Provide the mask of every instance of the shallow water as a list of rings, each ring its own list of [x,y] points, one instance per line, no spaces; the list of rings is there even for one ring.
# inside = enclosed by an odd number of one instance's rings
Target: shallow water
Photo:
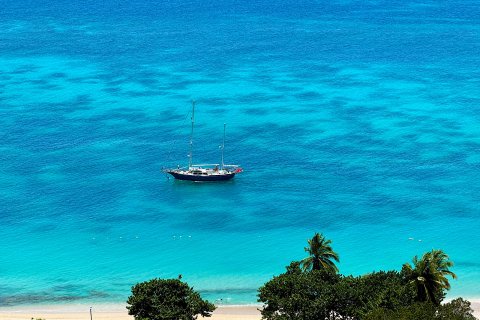
[[[377,2],[371,5],[337,2],[329,4],[286,2],[277,5],[228,1],[223,4],[172,1],[165,4],[144,1],[56,4],[21,1],[4,4],[0,16],[0,219],[0,305],[82,301],[124,302],[133,284],[155,277],[176,277],[180,275],[209,299],[231,304],[255,303],[257,288],[291,262],[304,257],[303,247],[314,232],[324,232],[341,258],[340,272],[357,275],[375,270],[400,269],[402,264],[433,248],[442,248],[452,257],[459,280],[453,281],[450,296],[480,297],[479,223],[480,130],[479,124],[480,42],[479,10],[473,1],[425,2]],[[216,184],[170,181],[160,172],[163,167],[187,164],[190,100],[197,99],[194,162],[219,162],[223,123],[227,123],[226,162],[241,164],[245,171],[232,181]]]

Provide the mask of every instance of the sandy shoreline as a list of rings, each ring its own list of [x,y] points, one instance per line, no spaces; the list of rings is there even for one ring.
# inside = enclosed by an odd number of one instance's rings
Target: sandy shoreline
[[[39,318],[47,320],[90,320],[90,305],[74,304],[68,305],[38,305],[10,307],[0,307],[0,320],[29,320]],[[218,320],[260,320],[261,316],[258,310],[259,305],[218,306],[212,317],[205,319]],[[133,317],[128,315],[125,305],[117,304],[112,304],[108,305],[92,305],[92,320],[133,320]],[[480,320],[480,299],[470,300],[475,315]]]
[[[47,320],[90,320],[90,305],[74,304],[69,305],[37,305],[27,306],[5,307],[0,307],[0,320],[29,320],[39,318]],[[212,316],[204,319],[221,320],[260,320],[261,316],[258,310],[259,306],[245,306],[218,306]],[[115,304],[109,305],[92,305],[92,320],[134,320],[133,316],[128,315],[125,305]]]

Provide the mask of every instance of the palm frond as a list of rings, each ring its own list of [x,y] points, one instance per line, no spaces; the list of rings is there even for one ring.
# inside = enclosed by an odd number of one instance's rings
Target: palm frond
[[[337,253],[333,251],[331,245],[332,241],[326,238],[321,234],[315,233],[313,237],[308,240],[308,246],[304,248],[305,252],[308,252],[309,256],[301,261],[303,270],[314,270],[322,268],[334,272],[338,272],[338,269],[332,260],[339,262],[339,257]]]
[[[448,256],[441,250],[434,250],[431,251],[424,254],[421,259],[416,256],[412,259],[413,265],[407,263],[403,266],[406,271],[410,283],[414,282],[417,288],[417,298],[421,301],[429,300],[435,303],[440,303],[435,295],[444,290],[449,290],[451,286],[446,276],[450,276],[454,279],[456,279],[456,275],[448,269],[453,266],[453,262],[450,261]]]

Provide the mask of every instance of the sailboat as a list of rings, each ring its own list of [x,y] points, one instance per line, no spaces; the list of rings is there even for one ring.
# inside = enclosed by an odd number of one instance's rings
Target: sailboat
[[[167,173],[171,175],[177,180],[198,181],[222,181],[229,180],[235,177],[235,175],[243,171],[244,170],[237,165],[224,164],[225,135],[226,129],[226,124],[224,124],[223,141],[221,147],[221,164],[193,164],[193,137],[194,129],[195,101],[192,101],[192,106],[191,129],[190,139],[189,162],[188,167],[182,167],[178,166],[177,168],[163,170]]]

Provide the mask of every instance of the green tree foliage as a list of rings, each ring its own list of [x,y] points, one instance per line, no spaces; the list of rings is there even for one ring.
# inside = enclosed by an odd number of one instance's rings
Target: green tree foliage
[[[433,250],[424,254],[420,260],[416,255],[412,260],[413,266],[407,263],[403,265],[403,270],[408,280],[415,285],[417,292],[417,300],[421,302],[430,301],[437,305],[440,304],[444,297],[444,291],[450,289],[450,285],[447,276],[451,276],[453,279],[457,278],[455,274],[448,269],[453,266],[453,264],[442,250]]]
[[[332,250],[331,244],[331,240],[327,240],[322,234],[316,233],[312,238],[308,240],[308,247],[305,247],[305,251],[309,253],[309,256],[302,260],[301,264],[304,270],[320,270],[322,269],[333,272],[338,272],[338,268],[332,260],[339,262],[339,257],[337,253]]]
[[[470,302],[462,299],[463,298],[457,298],[448,303],[444,304],[440,306],[437,319],[446,320],[475,320],[476,318],[474,317]]]
[[[466,301],[461,298],[459,298],[447,303],[439,306],[429,302],[417,302],[410,305],[401,307],[393,310],[380,308],[373,310],[361,319],[366,320],[420,320],[473,320],[477,319],[473,315],[473,311],[470,307],[470,302]]]
[[[383,308],[395,308],[408,305],[414,301],[415,293],[411,288],[405,285],[405,281],[401,274],[395,271],[385,272],[377,272],[359,277],[343,276],[331,271],[321,270],[313,270],[309,272],[302,272],[297,262],[292,262],[287,268],[287,272],[272,279],[259,289],[259,302],[265,304],[261,315],[266,319],[272,320],[295,319],[315,320],[322,319],[360,319],[374,309]]]
[[[345,305],[341,310],[346,310],[345,314],[361,319],[367,313],[374,309],[379,308],[393,309],[411,304],[414,300],[415,295],[411,287],[405,285],[406,283],[402,274],[395,271],[380,271],[357,277],[343,277],[341,282],[343,287],[336,288],[341,295],[339,301],[343,301]],[[343,292],[351,292],[349,296],[354,298],[345,299]]]
[[[424,303],[415,302],[413,304],[395,309],[390,309],[378,308],[371,311],[367,314],[365,316],[362,320],[421,320],[431,320],[435,319],[436,310],[434,305],[428,301],[428,303],[422,302]]]
[[[417,302],[415,288],[409,285],[403,274],[395,271],[383,272],[376,272],[359,277],[345,276],[323,270],[318,271],[304,272],[300,269],[298,262],[292,262],[285,273],[275,277],[259,289],[258,301],[263,303],[264,307],[261,311],[264,320],[289,320],[298,319],[307,320],[332,319],[365,320],[474,320],[469,302],[460,298],[445,304],[437,305],[431,302]]]
[[[292,319],[313,320],[454,320],[474,320],[469,302],[461,299],[457,299],[445,304],[440,304],[450,286],[447,277],[457,278],[450,270],[453,264],[442,250],[433,250],[424,254],[422,258],[414,257],[413,265],[405,264],[401,271],[375,272],[357,277],[340,275],[334,263],[339,257],[332,249],[330,240],[326,240],[322,234],[317,233],[308,241],[309,245],[305,249],[310,255],[300,262],[293,262],[286,268],[286,272],[270,280],[259,289],[258,301],[263,303],[262,315],[265,320],[288,320]]]
[[[136,320],[192,320],[196,319],[198,315],[205,317],[211,316],[211,312],[215,311],[215,306],[206,300],[202,300],[199,294],[186,284],[177,279],[155,279],[145,282],[139,283],[132,287],[132,294],[127,301],[127,307],[129,315],[133,315]]]
[[[334,284],[339,281],[339,276],[333,273],[329,273],[323,270],[315,270],[311,272],[301,272],[296,263],[292,263],[287,269],[287,272],[275,277],[259,289],[259,301],[264,303],[264,307],[261,311],[263,318],[273,320],[301,319],[306,320],[327,319],[334,303],[335,292],[334,291]]]

